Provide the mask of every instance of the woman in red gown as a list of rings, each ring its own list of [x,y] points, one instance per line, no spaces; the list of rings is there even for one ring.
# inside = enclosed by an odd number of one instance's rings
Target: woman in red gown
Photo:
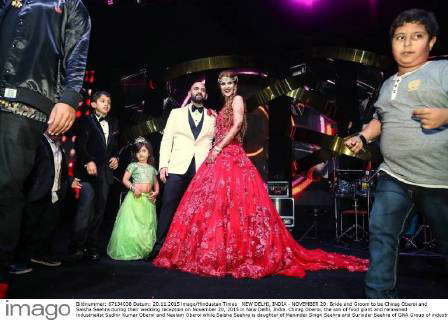
[[[218,80],[225,103],[217,118],[215,144],[207,159],[199,169],[184,195],[175,214],[164,244],[159,254],[153,262],[156,267],[176,269],[200,275],[222,277],[230,275],[236,278],[259,278],[272,275],[284,275],[294,277],[304,277],[307,270],[312,271],[326,269],[346,269],[350,271],[367,271],[368,260],[340,254],[328,253],[321,250],[307,250],[296,242],[285,227],[268,194],[263,180],[243,150],[242,143],[245,127],[245,109],[242,97],[236,94],[237,76],[233,71],[222,71],[219,76]]]

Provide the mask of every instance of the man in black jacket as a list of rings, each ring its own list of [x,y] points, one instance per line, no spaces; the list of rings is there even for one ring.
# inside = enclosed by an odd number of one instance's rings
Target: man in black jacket
[[[74,226],[72,241],[69,248],[70,252],[69,260],[80,260],[86,255],[89,260],[99,260],[98,243],[99,231],[103,218],[110,187],[114,180],[113,172],[118,166],[118,121],[107,115],[111,108],[111,98],[109,92],[101,91],[95,93],[92,98],[92,105],[94,112],[79,121],[77,138],[75,144],[77,156],[77,166],[76,175],[81,181],[82,186]]]
[[[57,226],[59,221],[63,201],[67,193],[69,182],[67,160],[63,149],[60,142],[60,136],[51,136],[45,133],[42,137],[36,156],[33,169],[25,184],[25,193],[27,197],[27,203],[25,207],[22,225],[21,239],[17,254],[26,265],[29,261],[39,264],[52,267],[57,267],[62,263],[54,257],[52,252],[53,238]],[[16,269],[23,273],[31,268],[23,269]]]
[[[81,99],[80,92],[84,77],[90,32],[90,19],[87,11],[81,0],[0,0],[0,297],[5,296],[7,287],[7,269],[18,241],[23,207],[25,203],[25,197],[23,193],[23,183],[32,170],[35,155],[42,133],[47,127],[50,134],[60,135],[70,128],[75,119],[75,109]]]

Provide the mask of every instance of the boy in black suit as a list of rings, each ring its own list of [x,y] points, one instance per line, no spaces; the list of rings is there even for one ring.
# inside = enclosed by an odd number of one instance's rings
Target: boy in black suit
[[[82,187],[74,224],[74,230],[70,249],[69,260],[75,261],[82,260],[84,256],[93,261],[99,259],[98,244],[99,231],[103,218],[110,186],[113,182],[113,172],[118,166],[118,121],[108,116],[111,109],[111,95],[107,92],[101,91],[95,93],[92,98],[92,105],[94,112],[82,119],[79,124],[75,147],[77,154],[77,178],[80,178]]]
[[[24,209],[21,238],[17,251],[21,261],[25,262],[25,264],[17,264],[12,266],[11,272],[18,274],[28,272],[32,270],[27,264],[29,261],[47,266],[56,267],[62,263],[54,257],[51,250],[53,237],[60,218],[62,203],[67,193],[69,183],[67,161],[63,148],[61,146],[61,137],[44,133],[41,138],[41,142],[38,148],[33,169],[25,184],[24,192],[27,198],[27,202]]]

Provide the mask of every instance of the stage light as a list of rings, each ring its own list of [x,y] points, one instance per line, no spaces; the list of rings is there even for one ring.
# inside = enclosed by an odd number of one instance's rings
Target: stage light
[[[258,109],[259,110],[265,115],[266,119],[269,119],[269,115],[268,113],[263,106],[259,106]]]
[[[311,7],[318,1],[316,0],[291,0],[292,2],[293,3],[298,5],[302,5],[306,6]]]
[[[256,151],[252,153],[247,153],[245,154],[249,157],[254,157],[258,155],[263,152],[264,148],[262,147],[260,148]]]
[[[68,175],[72,177],[74,176],[74,162],[73,160],[69,160],[68,165]]]

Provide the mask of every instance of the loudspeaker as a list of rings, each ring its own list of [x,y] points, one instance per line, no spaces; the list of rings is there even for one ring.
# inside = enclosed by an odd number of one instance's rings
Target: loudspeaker
[[[276,197],[270,197],[273,202],[274,205],[282,219],[284,223],[287,228],[293,228],[295,225],[295,209],[294,198]]]

